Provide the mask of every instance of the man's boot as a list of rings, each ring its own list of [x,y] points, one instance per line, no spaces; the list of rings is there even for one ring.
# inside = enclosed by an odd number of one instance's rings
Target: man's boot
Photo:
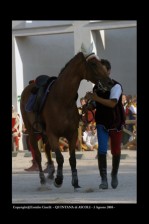
[[[113,155],[112,158],[112,167],[111,178],[112,176],[111,184],[112,188],[115,188],[113,189],[117,188],[118,184],[118,178],[117,177],[118,171],[120,160],[120,154],[118,155]]]
[[[101,185],[100,183],[99,188],[104,189],[108,189],[107,174],[107,160],[106,155],[102,154],[98,154],[98,165],[100,173],[101,179]]]
[[[32,166],[26,169],[23,170],[27,171],[39,171],[38,165],[37,164],[35,160],[32,160]]]

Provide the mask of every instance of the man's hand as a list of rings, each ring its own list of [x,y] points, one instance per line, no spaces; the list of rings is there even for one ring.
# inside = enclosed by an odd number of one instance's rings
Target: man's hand
[[[88,92],[87,92],[85,96],[85,97],[87,100],[91,100],[96,101],[98,96],[97,95],[96,93]]]
[[[98,95],[94,92],[95,93],[89,92],[87,92],[85,97],[86,99],[95,101],[103,105],[108,107],[113,108],[115,107],[117,103],[117,99],[105,99],[101,97],[97,96]]]

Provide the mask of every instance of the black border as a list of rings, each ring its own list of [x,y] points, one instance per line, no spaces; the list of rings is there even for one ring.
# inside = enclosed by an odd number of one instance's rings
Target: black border
[[[148,102],[146,98],[147,94],[147,89],[144,85],[148,84],[144,82],[144,76],[148,74],[147,65],[148,63],[147,58],[149,57],[144,55],[144,51],[148,42],[147,39],[145,42],[145,32],[146,34],[145,26],[145,22],[142,18],[140,19],[132,19],[137,21],[137,80],[138,118],[138,126],[137,135],[138,139],[137,160],[137,204],[113,204],[115,207],[115,209],[108,210],[108,212],[112,212],[112,214],[116,211],[132,211],[141,210],[141,213],[145,208],[145,198],[146,200],[145,188],[147,184],[145,183],[147,172],[146,164],[145,160],[147,153],[147,149],[146,142],[147,138],[145,135],[147,124],[146,119],[148,118],[147,114],[147,110],[146,106]],[[2,42],[7,44],[3,44],[4,50],[3,58],[6,65],[3,65],[5,69],[1,77],[1,87],[3,87],[1,96],[3,96],[1,100],[1,107],[2,131],[3,129],[2,138],[3,146],[2,150],[2,154],[3,158],[1,158],[2,162],[2,170],[4,170],[3,174],[4,182],[2,187],[4,187],[4,197],[3,208],[6,210],[15,214],[19,212],[20,214],[25,213],[25,214],[37,212],[37,210],[14,210],[11,202],[12,196],[11,188],[12,186],[11,172],[12,166],[11,143],[11,116],[12,94],[12,74],[11,39],[11,21],[16,19],[12,19],[5,25],[3,30],[5,34],[1,37],[3,37]],[[60,210],[56,209],[49,210],[45,210],[41,209],[43,210],[38,210],[38,214],[45,212],[51,214],[56,213],[56,215],[61,214],[66,214],[68,211],[70,215],[78,214],[88,216],[93,213],[99,214],[107,212],[107,209],[101,211],[97,210],[91,210],[85,209],[77,210],[65,209]],[[147,70],[143,71],[143,68]]]

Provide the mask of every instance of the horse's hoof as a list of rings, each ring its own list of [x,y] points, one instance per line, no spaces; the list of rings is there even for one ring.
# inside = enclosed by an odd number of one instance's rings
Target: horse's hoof
[[[42,180],[40,182],[41,185],[45,185],[46,183],[46,179]]]
[[[75,186],[73,187],[75,188],[82,188],[78,185],[77,185]]]
[[[62,182],[61,184],[57,184],[54,180],[54,186],[58,188],[60,188],[62,186]]]
[[[40,181],[41,185],[45,185],[46,183],[46,179]]]
[[[74,192],[79,192],[79,188],[81,188],[79,185],[78,187],[74,187]]]
[[[54,180],[54,175],[49,175],[48,173],[47,178],[47,179]]]
[[[46,184],[46,180],[45,176],[43,172],[41,172],[39,173],[40,181],[41,185],[45,185]]]
[[[78,185],[78,181],[74,181],[76,182],[72,181],[71,183],[74,188],[82,188]]]
[[[55,179],[54,183],[55,187],[59,188],[60,187],[62,186],[63,182],[63,176],[57,176]]]

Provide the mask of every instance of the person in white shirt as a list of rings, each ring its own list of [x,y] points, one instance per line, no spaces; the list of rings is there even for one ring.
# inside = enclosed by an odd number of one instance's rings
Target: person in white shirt
[[[98,147],[98,146],[97,131],[95,127],[96,126],[92,126],[91,124],[90,129],[91,130],[86,131],[85,136],[83,140],[85,140],[85,143],[87,147],[87,150],[92,150],[90,151],[97,149]]]

